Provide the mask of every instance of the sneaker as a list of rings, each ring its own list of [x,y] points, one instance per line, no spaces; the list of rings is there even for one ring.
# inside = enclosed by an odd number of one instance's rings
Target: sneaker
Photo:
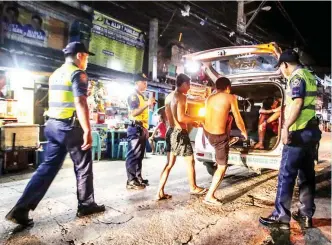
[[[28,209],[18,208],[14,207],[5,217],[5,219],[19,225],[28,226],[33,224],[33,219],[29,219],[29,211]]]
[[[81,217],[97,213],[104,212],[105,210],[105,206],[103,205],[98,205],[95,203],[92,204],[88,206],[82,206],[78,208],[77,213],[77,217]]]
[[[135,180],[133,180],[129,182],[128,181],[126,187],[127,189],[136,190],[140,190],[145,189],[146,185]]]

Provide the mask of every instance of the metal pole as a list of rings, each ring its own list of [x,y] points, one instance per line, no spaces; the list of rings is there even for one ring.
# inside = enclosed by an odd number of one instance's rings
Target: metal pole
[[[245,28],[248,28],[249,26],[260,11],[265,3],[267,1],[262,1],[258,8],[257,8],[255,12],[246,25]]]
[[[149,73],[152,72],[152,80],[155,81],[157,80],[157,59],[158,39],[158,19],[155,18],[150,20],[149,42]]]
[[[245,34],[246,31],[245,26],[246,26],[245,23],[244,6],[244,1],[242,0],[237,0],[238,4],[237,21],[237,29],[238,33],[243,34]],[[241,42],[242,37],[238,37],[236,38],[236,42],[239,46],[239,44],[242,44],[242,40]]]

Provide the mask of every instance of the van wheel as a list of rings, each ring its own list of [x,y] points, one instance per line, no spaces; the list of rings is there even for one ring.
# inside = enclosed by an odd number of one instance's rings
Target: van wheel
[[[212,162],[204,162],[203,164],[206,166],[207,170],[208,173],[212,176],[213,176],[217,168],[217,166],[213,165],[216,163]]]

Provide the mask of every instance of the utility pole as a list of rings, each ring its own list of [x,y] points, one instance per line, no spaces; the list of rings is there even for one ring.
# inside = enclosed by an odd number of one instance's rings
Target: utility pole
[[[247,33],[246,32],[246,31],[249,26],[253,21],[257,15],[261,10],[265,11],[269,11],[272,7],[270,6],[263,7],[266,1],[266,0],[262,1],[257,9],[247,13],[245,13],[244,8],[245,4],[251,3],[252,1],[237,0],[238,5],[237,20],[237,31],[239,36],[239,34],[242,36]],[[237,36],[236,41],[238,45],[243,44],[243,37],[242,37]],[[247,16],[251,15],[252,14],[251,18],[247,22]]]
[[[241,35],[245,34],[246,30],[245,18],[244,7],[244,1],[242,0],[237,0],[238,5],[237,20],[237,30],[240,35]],[[237,36],[236,38],[236,42],[238,46],[239,45],[243,43],[242,41],[242,37]]]
[[[157,80],[157,61],[158,41],[158,19],[155,18],[150,20],[149,40],[149,74],[151,71],[152,75],[152,80],[155,81]]]

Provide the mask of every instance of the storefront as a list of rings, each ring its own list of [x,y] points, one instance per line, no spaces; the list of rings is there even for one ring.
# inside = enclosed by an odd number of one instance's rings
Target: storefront
[[[67,44],[70,37],[70,24],[81,19],[79,17],[60,11],[46,3],[34,2],[2,2],[0,5],[1,14],[0,31],[0,119],[1,129],[0,170],[10,171],[11,170],[19,170],[27,167],[31,163],[37,164],[36,150],[45,139],[43,132],[43,126],[45,121],[44,114],[48,107],[48,81],[49,77],[56,68],[60,67],[64,60],[62,49]]]
[[[130,122],[128,112],[127,98],[135,91],[135,88],[133,80],[119,79],[105,80],[107,79],[92,79],[90,82],[91,93],[88,99],[92,129],[99,133],[101,148],[104,158],[117,158],[117,147],[120,142],[126,139],[126,128]],[[153,128],[157,123],[157,118],[153,115],[158,109],[164,106],[164,100],[167,94],[172,90],[166,85],[165,88],[156,87],[156,83],[150,83],[147,90],[144,94],[146,98],[153,96],[156,100],[158,102],[153,109],[149,109],[149,125],[151,133]]]

